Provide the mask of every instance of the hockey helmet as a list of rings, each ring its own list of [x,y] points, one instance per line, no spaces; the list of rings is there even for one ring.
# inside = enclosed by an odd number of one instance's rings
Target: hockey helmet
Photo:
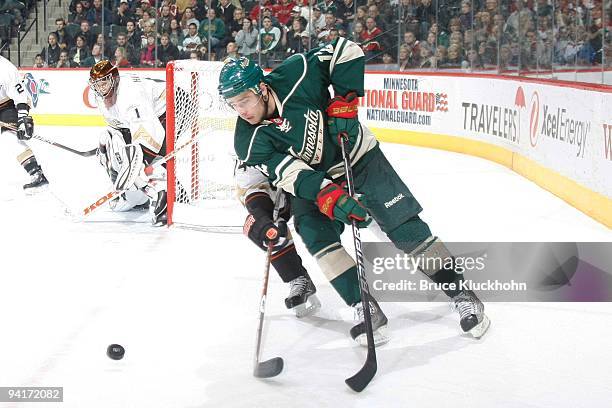
[[[219,75],[219,83],[218,90],[220,95],[225,99],[231,98],[244,92],[250,90],[259,95],[261,93],[259,85],[264,76],[263,71],[260,66],[246,57],[241,57],[237,58],[228,58],[225,63]]]
[[[112,64],[109,60],[101,60],[92,67],[90,71],[90,77],[89,82],[90,86],[99,98],[105,98],[112,94],[115,90],[119,82],[119,72],[117,67]]]

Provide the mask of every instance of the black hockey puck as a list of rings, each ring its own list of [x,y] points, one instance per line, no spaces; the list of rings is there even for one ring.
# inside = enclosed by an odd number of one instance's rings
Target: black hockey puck
[[[112,359],[115,360],[120,360],[124,357],[125,351],[124,347],[118,344],[112,344],[108,346],[107,351],[107,356]]]

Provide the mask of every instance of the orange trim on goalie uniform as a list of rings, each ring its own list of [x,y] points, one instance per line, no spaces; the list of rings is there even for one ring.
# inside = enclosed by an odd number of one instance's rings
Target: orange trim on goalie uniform
[[[249,195],[245,201],[245,205],[251,201],[253,199],[260,196],[268,196],[269,198],[269,195],[263,192],[256,192],[250,195]]]
[[[292,249],[296,249],[295,248],[294,244],[291,244],[285,248],[278,253],[273,255],[270,259],[273,260],[275,260],[279,258],[287,253]]]

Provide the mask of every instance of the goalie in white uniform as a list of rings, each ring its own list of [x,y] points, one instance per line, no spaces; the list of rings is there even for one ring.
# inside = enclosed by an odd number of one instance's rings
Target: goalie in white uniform
[[[165,82],[140,78],[132,74],[120,75],[118,69],[107,60],[102,60],[94,65],[91,70],[89,83],[96,96],[98,107],[107,124],[107,128],[101,136],[98,155],[100,162],[107,172],[116,190],[123,191],[121,195],[109,205],[115,211],[124,211],[150,203],[150,209],[153,225],[165,225],[167,221],[166,175],[164,166],[157,166],[153,174],[145,175],[145,167],[166,154],[165,119],[166,106],[165,97]]]
[[[33,135],[34,125],[32,118],[29,113],[30,107],[30,102],[26,88],[19,76],[17,68],[8,60],[0,55],[0,121],[6,125],[0,125],[0,134],[7,132],[16,133],[17,141],[24,149],[22,153],[17,156],[17,159],[23,167],[26,172],[32,177],[31,181],[23,186],[24,190],[30,189],[48,184],[48,182],[32,151],[25,141],[30,139]]]

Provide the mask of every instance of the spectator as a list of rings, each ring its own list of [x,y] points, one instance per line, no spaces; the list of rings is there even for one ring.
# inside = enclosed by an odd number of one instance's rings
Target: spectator
[[[74,12],[71,13],[68,18],[68,22],[71,24],[80,24],[80,22],[87,19],[87,12],[83,7],[83,3],[79,1],[75,4],[75,8]]]
[[[183,45],[182,44],[184,37],[183,31],[182,31],[176,18],[172,18],[170,21],[170,29],[168,33],[170,40],[171,43],[178,47],[178,46]]]
[[[426,39],[431,25],[435,20],[436,16],[436,10],[432,4],[432,0],[421,0],[421,5],[417,9],[417,19],[420,23],[419,40],[423,41],[422,40]],[[427,61],[424,62],[427,63]]]
[[[196,0],[189,0],[189,7],[191,8],[195,18],[200,21],[204,20],[206,18],[207,12],[207,8],[203,1],[201,4]],[[204,58],[203,54],[201,58]]]
[[[447,50],[447,59],[445,67],[448,68],[460,68],[462,65],[462,60],[461,49],[459,45],[450,45]]]
[[[155,43],[156,39],[155,35],[151,33],[147,35],[146,40],[147,41],[146,46],[142,49],[141,54],[140,61],[140,65],[146,67],[155,67],[155,51],[156,45]]]
[[[294,19],[291,28],[287,33],[286,37],[287,37],[286,51],[287,55],[291,55],[295,53],[299,53],[303,52],[303,50],[301,38],[301,34],[304,30],[300,19]]]
[[[162,0],[161,5],[159,10],[161,14],[161,10],[164,6],[168,6],[170,15],[172,18],[176,18],[178,14],[178,7],[176,3],[176,0]]]
[[[463,0],[461,4],[461,13],[459,17],[460,24],[461,26],[461,30],[464,32],[469,29],[472,29],[473,22],[473,18],[471,4],[471,0]]]
[[[138,65],[139,59],[139,55],[140,47],[137,49],[134,48],[132,44],[127,41],[127,34],[121,33],[117,35],[116,41],[116,45],[112,52],[112,56],[116,54],[116,49],[120,47],[123,48],[123,55],[127,60],[131,66]]]
[[[196,49],[202,43],[197,31],[197,26],[194,22],[189,25],[187,36],[184,39],[182,43],[182,50],[187,51],[192,51]]]
[[[471,71],[485,69],[480,59],[478,52],[474,48],[467,51],[465,62],[464,60],[461,66],[465,69],[469,69]],[[500,68],[503,69],[501,65]]]
[[[136,25],[135,21],[131,20],[127,22],[126,29],[127,30],[126,37],[127,41],[132,47],[135,50],[136,54],[139,54],[140,49],[142,46],[142,34]],[[132,64],[137,66],[137,63]]]
[[[352,26],[355,16],[355,7],[354,0],[342,0],[338,5],[335,15],[337,18],[337,23],[342,25],[345,30],[351,30]]]
[[[48,36],[48,45],[41,50],[41,55],[47,66],[52,67],[56,66],[60,56],[60,48],[57,42],[57,37],[55,33],[50,33]]]
[[[129,10],[128,0],[120,0],[119,5],[117,9],[113,14],[112,19],[112,23],[116,25],[123,26],[127,26],[127,21],[133,20],[134,16]]]
[[[329,12],[325,14],[324,18],[325,22],[325,26],[323,27],[322,31],[330,31],[333,29],[337,29],[340,27],[339,26],[336,22],[336,18],[334,14]]]
[[[151,1],[149,0],[141,0],[139,3],[143,13],[148,12],[150,17],[155,17],[157,14],[154,9],[151,5]]]
[[[189,54],[189,59],[192,60],[201,60],[201,56],[199,52],[197,51],[191,51]]]
[[[324,14],[323,16],[319,7],[315,6],[312,10],[312,20],[307,24],[306,30],[310,36],[317,36],[322,31],[325,26],[325,19]]]
[[[158,38],[153,28],[153,26],[150,22],[146,22],[145,24],[144,22],[144,28],[141,33],[141,38],[142,40],[140,49],[141,48],[148,46],[148,41],[147,37],[152,34],[154,38]]]
[[[58,43],[62,43],[62,42],[66,43],[68,47],[70,47],[74,44],[74,40],[72,38],[67,32],[65,28],[66,24],[64,19],[62,18],[57,18],[55,21],[56,27],[56,31],[53,33],[55,33],[58,40]]]
[[[281,25],[277,18],[273,15],[272,11],[272,7],[264,7],[261,19],[262,19],[262,23],[265,17],[269,17],[271,19],[272,23],[273,26],[278,28],[281,29]]]
[[[382,30],[376,26],[376,20],[372,17],[368,17],[366,20],[366,30],[361,34],[362,42],[362,48],[365,54],[366,61],[373,63],[377,61],[383,50],[382,44],[379,42]]]
[[[399,71],[405,71],[418,65],[418,57],[415,58],[407,46],[402,44],[399,49],[398,62],[398,67]]]
[[[110,55],[110,51],[109,46],[106,41],[104,37],[104,34],[101,33],[97,35],[96,40],[96,44],[100,45],[101,48],[104,56],[108,56]]]
[[[192,24],[196,24],[196,30],[198,29],[200,22],[196,19],[192,9],[191,7],[187,7],[184,12],[181,18],[180,25],[182,29],[185,36],[187,36],[189,30],[189,26]]]
[[[432,53],[429,47],[421,47],[420,50],[420,65],[419,67],[423,69],[435,68],[436,66],[435,61],[435,57],[432,56]]]
[[[359,22],[365,27],[367,16],[368,18],[367,11],[367,7],[363,6],[359,6],[357,9],[356,15],[354,21],[354,23]]]
[[[235,8],[233,14],[232,20],[228,23],[226,23],[226,27],[228,34],[226,37],[234,41],[235,41],[237,34],[241,30],[243,25],[244,13],[243,9],[239,8]]]
[[[271,0],[262,0],[260,4],[261,5],[255,5],[251,10],[249,14],[249,17],[253,23],[255,23],[259,21],[260,14],[264,12],[267,7],[270,11],[271,9]],[[263,20],[263,15],[262,18]]]
[[[85,38],[81,36],[77,36],[75,42],[75,46],[70,50],[69,57],[74,66],[80,66],[82,61],[90,56],[90,51],[86,43]]]
[[[83,60],[81,63],[81,67],[91,67],[103,59],[102,50],[102,49],[99,44],[94,44],[93,48],[91,50],[91,55]]]
[[[87,46],[91,49],[93,45],[96,41],[95,37],[90,30],[90,25],[88,21],[84,20],[80,22],[80,26],[81,30],[77,33],[77,36],[81,36],[85,38]]]
[[[363,40],[362,35],[365,31],[364,25],[359,21],[355,21],[353,25],[353,30],[350,35],[349,39],[359,45],[361,45],[361,44]]]
[[[279,0],[278,4],[277,4],[273,11],[273,14],[277,19],[281,25],[286,27],[290,24],[291,20],[291,12],[295,5],[291,0]]]
[[[97,25],[110,25],[112,20],[112,14],[109,9],[103,8],[102,0],[93,0],[93,5],[87,14],[87,19],[92,26]]]
[[[34,61],[33,69],[34,68],[45,68],[46,66],[45,62],[41,54],[36,54]]]
[[[57,68],[70,68],[74,67],[69,58],[69,54],[67,50],[62,50],[60,53],[59,58],[55,66]]]
[[[155,11],[151,8],[149,9],[151,10],[147,11],[146,10],[142,12],[142,16],[138,23],[139,28],[144,31],[146,25],[149,24],[153,30],[155,30],[156,24],[156,20],[151,15],[151,11]]]
[[[399,10],[396,11],[399,17],[399,21],[404,24],[405,31],[411,31],[415,33],[419,32],[419,23],[417,17],[417,8],[418,0],[400,0]]]
[[[216,17],[216,13],[213,7],[208,10],[207,16],[208,18],[202,21],[199,27],[198,31],[201,38],[203,42],[210,40],[211,47],[218,51],[218,47],[222,44],[225,36],[225,26],[222,20]]]
[[[157,25],[158,33],[168,33],[170,30],[170,21],[174,18],[170,13],[170,8],[168,5],[164,5],[161,9],[160,17],[157,20]]]
[[[233,58],[235,59],[239,57],[237,44],[233,41],[229,41],[226,47],[226,58]]]
[[[307,31],[303,31],[301,35],[302,44],[303,52],[306,52],[310,50],[311,49],[312,39],[308,33]]]
[[[438,45],[435,50],[435,54],[434,55],[436,62],[436,68],[440,68],[445,67],[447,59],[447,47],[442,45]]]
[[[126,56],[126,52],[125,48],[121,47],[117,47],[114,52],[114,60],[112,61],[113,65],[114,65],[121,68],[129,68],[132,66],[131,65]]]
[[[214,60],[210,54],[209,55],[207,45],[202,44],[202,45],[199,46],[197,51],[200,55],[202,60],[207,60],[211,61]]]
[[[230,0],[219,0],[215,10],[216,13],[226,26],[233,20],[234,11],[236,8],[231,2]]]
[[[165,67],[168,62],[179,59],[179,50],[175,45],[171,43],[169,35],[165,33],[161,35],[160,41],[160,45],[157,51],[157,65],[161,67]]]
[[[281,39],[281,32],[279,28],[272,26],[272,21],[270,17],[263,17],[263,26],[259,32],[259,39],[258,50],[260,53],[263,67],[267,68],[271,68],[271,64],[273,59],[276,48]]]
[[[287,26],[289,29],[292,24],[293,20],[298,19],[299,19],[302,24],[303,27],[307,27],[308,21],[302,16],[300,12],[301,8],[298,6],[294,6],[291,11],[289,22]]]
[[[250,57],[256,52],[257,48],[257,44],[259,36],[257,30],[253,28],[251,20],[248,18],[243,18],[243,24],[242,29],[237,33],[236,38],[236,42],[238,49],[239,54],[243,56]]]

